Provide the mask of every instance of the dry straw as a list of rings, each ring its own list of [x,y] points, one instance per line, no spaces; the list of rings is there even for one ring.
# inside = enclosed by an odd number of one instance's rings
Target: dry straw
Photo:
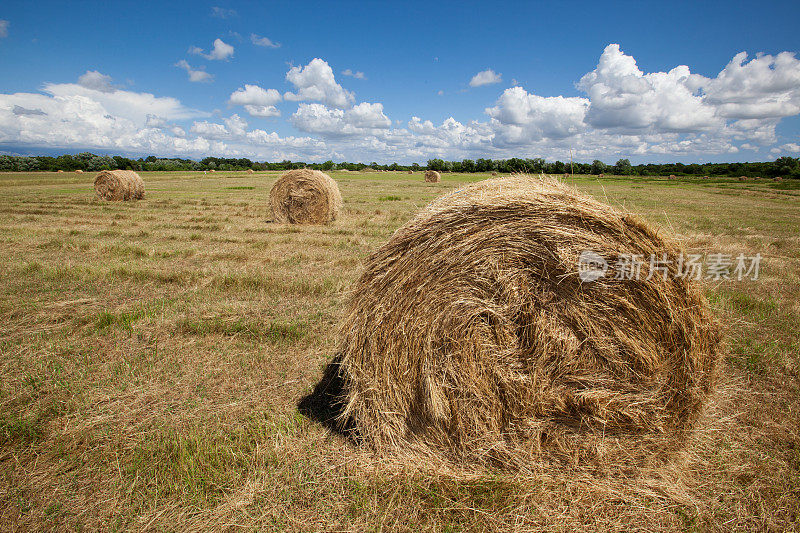
[[[94,186],[96,194],[102,199],[107,200],[135,200],[144,198],[145,189],[143,180],[136,172],[127,170],[115,170],[111,171],[105,170],[98,173],[94,181]]]
[[[640,219],[600,203],[553,179],[516,175],[477,183],[440,197],[399,230],[367,260],[365,271],[355,287],[341,330],[341,343],[336,361],[344,386],[340,399],[344,409],[337,419],[380,453],[447,458],[461,464],[490,464],[521,468],[543,460],[595,467],[656,464],[684,443],[712,387],[719,340],[716,325],[697,286],[676,274],[676,260],[682,250]],[[667,260],[666,275],[658,273],[649,279],[616,279],[612,271],[594,281],[582,281],[578,273],[579,256],[589,249],[613,265],[630,254]]]
[[[269,200],[274,221],[282,223],[307,224],[326,224],[336,219],[342,204],[342,198],[336,182],[326,174],[320,171],[308,169],[296,169],[284,173],[276,182],[270,191]]]
[[[428,182],[438,182],[441,180],[441,176],[439,172],[431,170],[426,170],[424,177],[425,181]]]

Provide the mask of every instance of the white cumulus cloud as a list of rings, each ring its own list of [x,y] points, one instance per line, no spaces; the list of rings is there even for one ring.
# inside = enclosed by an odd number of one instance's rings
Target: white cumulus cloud
[[[85,88],[92,89],[102,92],[113,92],[116,88],[111,84],[112,80],[111,76],[105,75],[97,71],[89,71],[87,70],[85,74],[81,75],[78,80],[78,84]]]
[[[274,105],[282,100],[281,93],[274,89],[264,89],[256,85],[245,84],[244,88],[240,88],[230,95],[229,100],[229,104],[234,105],[242,105],[250,115],[264,118],[280,116],[280,111]]]
[[[212,47],[208,53],[205,53],[204,49],[196,46],[189,47],[188,53],[199,55],[209,60],[226,60],[233,56],[235,48],[218,38],[214,40]]]
[[[494,72],[492,69],[487,69],[480,72],[473,76],[469,83],[470,87],[477,87],[494,84],[500,83],[502,80],[502,75]]]
[[[194,68],[185,60],[180,60],[174,65],[186,71],[190,82],[209,82],[213,81],[213,76],[205,71],[203,67]]]
[[[379,103],[368,103],[364,102],[346,110],[329,108],[321,104],[300,104],[297,111],[291,117],[292,123],[300,130],[311,133],[317,133],[329,136],[346,136],[376,134],[378,130],[384,130],[391,127],[391,121],[383,112],[383,106]]]
[[[356,79],[366,79],[365,75],[363,72],[359,71],[354,71],[350,69],[346,69],[342,71],[342,75],[352,77]]]
[[[486,114],[492,118],[500,140],[507,144],[523,144],[544,139],[562,139],[579,133],[586,128],[584,121],[590,100],[578,97],[544,97],[529,93],[521,87],[512,87],[504,91],[493,108],[486,108]]]
[[[316,57],[305,67],[292,67],[286,75],[286,79],[296,87],[296,93],[288,92],[284,95],[285,99],[295,101],[319,101],[334,107],[343,108],[350,106],[355,101],[355,96],[336,82],[332,69],[327,62]]]
[[[262,47],[273,48],[279,48],[282,44],[273,41],[266,37],[257,35],[253,33],[250,37],[252,44]]]

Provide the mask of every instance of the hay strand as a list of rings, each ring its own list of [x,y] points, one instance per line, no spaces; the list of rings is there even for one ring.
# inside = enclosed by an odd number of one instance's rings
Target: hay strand
[[[281,223],[306,224],[326,224],[336,219],[342,204],[342,198],[336,182],[328,175],[320,171],[308,169],[297,169],[288,171],[279,178],[270,190],[269,201],[274,221]]]

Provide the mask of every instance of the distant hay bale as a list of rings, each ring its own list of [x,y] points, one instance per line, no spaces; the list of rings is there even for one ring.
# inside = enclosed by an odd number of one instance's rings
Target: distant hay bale
[[[336,182],[326,174],[320,171],[308,169],[296,169],[284,173],[276,182],[270,191],[269,201],[274,221],[281,223],[304,224],[326,224],[336,219],[342,204],[342,198]]]
[[[598,176],[599,178],[603,178],[604,176],[603,172],[602,174],[601,172]]]
[[[354,289],[341,327],[339,351],[334,363],[342,382],[340,423],[377,452],[416,457],[443,457],[459,464],[491,464],[522,468],[540,459],[587,466],[642,465],[657,463],[683,445],[713,385],[719,336],[707,304],[695,283],[678,274],[676,260],[683,251],[640,219],[603,204],[555,180],[516,175],[479,182],[443,196],[431,203],[371,255]],[[586,250],[594,252],[588,261],[599,266],[602,257],[612,266],[628,254],[665,260],[666,275],[617,280],[612,270],[594,280],[580,277],[578,265]]]
[[[737,179],[740,181],[746,181],[748,178],[745,176],[741,176]]]
[[[361,170],[363,172],[376,172],[376,170],[374,168],[370,167],[366,167]]]
[[[676,176],[674,175],[669,175],[668,179],[671,180],[675,180],[676,178]]]
[[[128,170],[104,170],[97,174],[94,181],[94,189],[99,198],[106,200],[119,201],[135,200],[142,199],[145,193],[145,188],[143,180],[136,172]]]
[[[75,172],[76,173],[83,173],[84,171],[80,169],[76,169]]]
[[[498,175],[498,173],[494,171],[492,173],[491,171],[491,176],[493,176],[493,177]]]
[[[60,170],[60,169],[55,172],[59,173],[64,173],[64,170]]]
[[[254,170],[252,169],[247,169],[246,173],[251,174],[255,173],[254,172]]]
[[[215,169],[211,169],[210,168],[209,172],[213,173],[217,171]]]
[[[424,177],[425,182],[434,182],[432,183],[438,182],[441,180],[441,176],[439,172],[431,170],[426,170]]]
[[[777,176],[772,179],[775,181],[781,181],[784,179],[780,176]]]
[[[412,170],[408,170],[407,173],[408,174],[413,174],[413,171]]]

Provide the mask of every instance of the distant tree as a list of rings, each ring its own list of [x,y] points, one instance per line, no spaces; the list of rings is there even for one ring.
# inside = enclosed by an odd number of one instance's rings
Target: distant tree
[[[591,174],[601,174],[606,172],[607,165],[603,162],[597,159],[592,162],[591,167]]]
[[[427,170],[444,171],[445,169],[445,162],[441,159],[431,159],[427,161]]]
[[[632,165],[628,159],[619,159],[614,166],[614,173],[618,175],[630,175],[632,172]]]

